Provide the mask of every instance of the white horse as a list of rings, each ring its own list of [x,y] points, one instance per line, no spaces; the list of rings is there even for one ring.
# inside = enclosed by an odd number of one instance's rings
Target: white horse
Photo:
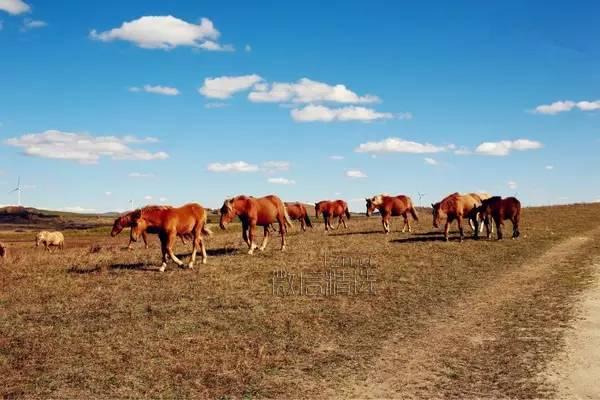
[[[51,251],[51,247],[58,247],[61,251],[64,247],[64,237],[62,233],[57,231],[55,232],[41,231],[36,236],[36,247],[39,247],[40,244],[43,244],[46,251]]]

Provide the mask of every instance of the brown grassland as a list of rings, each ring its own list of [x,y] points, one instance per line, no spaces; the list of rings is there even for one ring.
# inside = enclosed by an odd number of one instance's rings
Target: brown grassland
[[[0,240],[9,247],[9,258],[0,262],[0,394],[5,398],[211,398],[215,399],[242,398],[430,397],[510,397],[527,398],[552,397],[555,389],[544,377],[545,366],[563,345],[563,335],[574,317],[575,297],[595,279],[592,266],[600,261],[600,204],[524,208],[520,240],[443,242],[441,232],[431,229],[431,216],[422,209],[414,234],[400,234],[401,221],[394,219],[390,236],[383,235],[379,218],[352,217],[348,228],[325,235],[322,222],[303,234],[296,225],[288,240],[288,251],[282,254],[275,238],[264,253],[248,257],[237,227],[224,232],[213,226],[214,236],[208,239],[209,263],[188,271],[171,264],[163,274],[156,271],[160,259],[158,239],[152,235],[149,251],[138,242],[134,251],[125,251],[128,233],[111,239],[108,227],[65,231],[66,250],[50,254],[34,248],[32,231],[0,230]],[[298,274],[323,271],[354,271],[348,264],[350,257],[354,263],[370,260],[375,293],[324,295],[272,295],[274,270]],[[186,257],[191,250],[178,242],[177,253]],[[510,234],[510,221],[504,231]]]

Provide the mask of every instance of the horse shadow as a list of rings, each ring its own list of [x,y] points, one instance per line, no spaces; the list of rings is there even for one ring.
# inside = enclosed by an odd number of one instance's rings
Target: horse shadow
[[[393,243],[411,243],[434,242],[445,242],[444,236],[438,232],[428,232],[426,233],[413,234],[411,237],[394,239],[389,242]],[[450,236],[449,241],[452,242],[457,242],[461,239],[457,236]],[[465,236],[464,239],[465,241],[470,240],[477,240],[477,238],[470,236]]]
[[[222,248],[214,248],[206,249],[207,256],[222,256],[234,254],[238,251],[238,249],[230,247],[224,247]],[[184,253],[176,254],[176,256],[180,259],[187,258],[191,257],[192,253],[193,252],[188,252]],[[197,257],[202,255],[200,252],[197,252]]]
[[[341,236],[360,235],[367,235],[371,234],[384,233],[381,231],[376,231],[370,230],[372,231],[350,231],[337,233],[337,231],[332,231],[335,233],[329,233],[330,236]]]
[[[138,263],[125,264],[121,263],[114,264],[109,267],[112,270],[135,270],[146,271],[150,271],[156,268],[149,268],[145,263],[138,262]]]

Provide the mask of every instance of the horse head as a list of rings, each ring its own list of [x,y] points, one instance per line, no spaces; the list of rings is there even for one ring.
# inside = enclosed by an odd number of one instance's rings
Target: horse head
[[[315,217],[318,219],[321,212],[321,202],[317,202],[319,203],[315,203]]]
[[[441,203],[437,202],[439,203],[432,203],[431,205],[432,207],[433,225],[434,228],[438,228],[441,220],[443,216],[444,212],[441,208]]]
[[[220,210],[220,225],[219,223],[221,229],[226,229],[226,225],[230,223],[236,216],[237,212],[234,206],[235,198],[231,198],[224,201],[223,205]]]
[[[120,234],[122,230],[130,224],[129,214],[126,214],[115,219],[112,230],[111,231],[111,236],[114,237],[119,234]]]
[[[374,204],[373,199],[369,198],[366,198],[366,216],[369,217],[372,215],[375,209],[376,208]]]

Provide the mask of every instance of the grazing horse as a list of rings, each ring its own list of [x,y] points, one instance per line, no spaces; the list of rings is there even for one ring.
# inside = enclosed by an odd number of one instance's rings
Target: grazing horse
[[[131,217],[132,223],[131,235],[133,239],[137,239],[143,232],[158,234],[161,244],[162,257],[161,272],[165,270],[167,263],[167,254],[178,266],[184,266],[183,262],[177,258],[173,252],[173,248],[177,236],[184,235],[191,235],[193,248],[191,258],[188,266],[191,270],[195,262],[197,250],[200,249],[202,256],[202,264],[206,264],[207,257],[202,235],[210,236],[212,233],[206,226],[207,218],[207,214],[203,207],[195,203],[191,203],[178,208],[173,207],[155,206],[148,206],[134,211]]]
[[[306,231],[306,226],[312,228],[312,224],[308,215],[306,208],[302,203],[296,202],[290,203],[286,201],[285,206],[286,210],[291,220],[299,220],[301,225],[301,230]]]
[[[65,249],[64,248],[64,237],[62,233],[57,231],[54,232],[42,231],[36,235],[36,247],[39,247],[40,243],[44,245],[44,250],[51,252],[51,248],[55,247],[61,250]]]
[[[478,209],[486,228],[487,238],[490,239],[491,235],[490,229],[491,225],[490,217],[493,219],[497,229],[497,240],[503,240],[502,228],[505,220],[511,220],[513,227],[513,239],[520,236],[519,226],[521,210],[521,204],[519,200],[514,197],[510,197],[503,199],[499,196],[495,196],[483,201],[481,206]]]
[[[408,196],[400,195],[394,197],[385,195],[379,195],[366,199],[367,217],[370,217],[377,208],[381,214],[383,227],[386,234],[390,233],[390,227],[391,217],[398,216],[402,216],[405,221],[402,230],[403,234],[408,226],[408,232],[411,232],[411,227],[408,218],[408,212],[416,222],[418,218],[416,211],[413,206],[412,200]]]
[[[469,219],[469,223],[473,232],[475,232],[476,226],[476,224],[479,224],[479,232],[480,234],[483,230],[483,221],[480,213],[478,212],[476,216],[475,221]],[[489,193],[483,192],[475,192],[473,193],[468,193],[468,195],[470,195],[474,197],[478,197],[481,201],[488,199],[492,197]],[[493,231],[493,225],[492,227],[492,233]]]
[[[285,236],[287,231],[286,226],[291,226],[291,222],[285,206],[279,197],[271,195],[260,198],[256,198],[242,195],[224,201],[220,211],[220,226],[223,230],[237,215],[242,223],[242,237],[249,247],[248,254],[253,255],[257,246],[254,241],[256,225],[264,227],[264,237],[259,250],[263,252],[267,245],[270,233],[270,224],[279,223],[279,230],[281,237],[281,251],[285,251],[286,245],[286,241]]]
[[[445,240],[449,241],[449,226],[456,219],[459,229],[461,243],[464,239],[463,218],[467,218],[472,221],[476,218],[477,208],[481,205],[481,201],[478,196],[466,195],[462,195],[458,193],[453,193],[445,198],[441,201],[432,205],[433,211],[433,224],[434,228],[438,228],[442,218],[446,218],[444,233]]]
[[[329,229],[335,230],[339,228],[342,223],[344,228],[348,228],[344,218],[350,219],[350,213],[346,202],[342,200],[337,200],[331,201],[326,200],[315,203],[315,213],[317,220],[322,212],[325,224],[325,231],[329,231]],[[338,224],[335,229],[331,224],[331,220],[338,217]]]
[[[123,229],[128,228],[126,227],[133,228],[133,222],[132,217],[135,211],[131,211],[115,219],[111,233],[111,236],[114,237],[121,233]],[[152,227],[147,229],[149,230],[141,232],[141,236],[143,240],[146,249],[149,249],[147,238],[147,233],[152,233],[156,234],[159,231],[153,231]],[[128,244],[127,249],[131,250],[133,247],[133,243],[138,240],[131,235],[130,236],[130,240]],[[184,238],[192,239],[191,234],[186,234],[182,235],[178,235],[182,241],[183,245],[187,244]],[[169,206],[157,206],[155,207],[171,208],[173,208]]]

